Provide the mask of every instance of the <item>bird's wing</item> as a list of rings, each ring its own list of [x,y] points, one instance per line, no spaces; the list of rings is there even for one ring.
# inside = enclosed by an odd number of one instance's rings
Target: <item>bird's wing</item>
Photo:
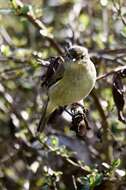
[[[64,59],[62,57],[58,57],[56,58],[52,58],[49,65],[47,70],[46,72],[42,77],[42,87],[46,87],[45,86],[48,88],[53,85],[62,78],[64,74],[64,69],[65,71],[64,66]]]
[[[39,124],[37,128],[37,132],[43,131],[46,123],[48,119],[47,113],[48,101],[49,103],[48,89],[62,78],[64,74],[64,61],[62,57],[58,57],[56,58],[52,58],[49,65],[47,70],[45,74],[42,77],[42,84],[41,84],[43,91],[46,95],[47,98],[46,99],[44,95],[43,104],[42,113],[41,118],[39,122]]]

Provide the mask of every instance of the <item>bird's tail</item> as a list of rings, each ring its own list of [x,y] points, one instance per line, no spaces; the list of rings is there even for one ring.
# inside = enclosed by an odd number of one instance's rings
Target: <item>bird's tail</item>
[[[44,87],[43,88],[43,97],[42,95],[43,102],[42,113],[37,129],[37,133],[42,132],[44,129],[48,120],[48,114],[49,116],[48,112],[47,108],[48,110],[49,97],[48,92],[48,88]]]
[[[42,132],[44,129],[48,119],[47,114],[48,98],[45,103],[44,101],[44,104],[42,110],[42,114],[37,128],[37,132]]]
[[[37,129],[37,133],[42,132],[44,129],[49,120],[50,116],[50,114],[57,108],[51,103],[53,102],[49,101],[49,97],[47,94],[47,98],[45,98],[42,109],[42,113]]]

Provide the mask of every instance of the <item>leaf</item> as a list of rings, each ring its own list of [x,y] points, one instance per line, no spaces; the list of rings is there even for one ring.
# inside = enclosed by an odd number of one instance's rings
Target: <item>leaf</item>
[[[28,5],[24,5],[21,9],[21,14],[25,15],[29,12],[30,8]]]
[[[59,141],[57,137],[55,136],[51,136],[51,140],[50,138],[51,142],[51,145],[54,147],[58,147],[59,143]]]
[[[97,186],[101,184],[103,178],[103,174],[98,173],[95,178],[95,186]]]
[[[90,184],[90,188],[93,189],[95,187],[100,185],[102,181],[103,177],[103,174],[101,173],[95,172],[97,173],[94,172],[88,176],[89,184]]]
[[[7,45],[1,45],[0,50],[3,55],[7,57],[8,56],[11,54],[10,47]]]
[[[12,6],[15,8],[13,9],[17,9],[23,6],[22,2],[18,0],[11,0]]]
[[[120,159],[116,159],[115,161],[114,159],[111,166],[114,168],[120,167],[119,166],[121,162],[121,160]]]
[[[80,21],[83,25],[84,29],[85,29],[89,26],[90,20],[88,16],[89,15],[83,14],[81,14],[79,19]]]
[[[90,174],[86,177],[82,177],[80,178],[81,182],[83,185],[82,189],[80,190],[90,190],[95,188],[93,187],[99,186],[101,183],[103,179],[103,174],[102,173],[94,172]]]

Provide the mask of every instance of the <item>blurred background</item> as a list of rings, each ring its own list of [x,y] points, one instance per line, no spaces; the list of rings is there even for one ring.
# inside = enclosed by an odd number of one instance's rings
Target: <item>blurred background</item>
[[[126,97],[126,4],[125,0],[26,0],[0,0],[0,189],[5,190],[98,190],[126,190],[126,161],[126,104],[125,106]],[[85,123],[83,127],[84,134],[78,134],[78,128],[71,130],[70,116],[65,112],[61,117],[57,116],[45,131],[38,138],[34,133],[41,117],[42,103],[41,76],[43,72],[43,68],[37,59],[46,60],[51,57],[62,55],[67,47],[72,44],[76,44],[84,46],[88,48],[91,59],[96,66],[98,78],[94,89],[84,102],[85,108],[89,110],[87,117],[90,129],[86,129]]]

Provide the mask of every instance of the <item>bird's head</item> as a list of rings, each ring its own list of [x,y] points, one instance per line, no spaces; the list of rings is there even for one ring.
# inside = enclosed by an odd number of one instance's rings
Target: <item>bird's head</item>
[[[70,47],[67,52],[67,55],[66,55],[70,62],[71,60],[74,64],[74,62],[79,62],[80,61],[86,63],[87,61],[87,59],[89,59],[88,51],[87,48],[81,46],[75,45],[74,45]]]

